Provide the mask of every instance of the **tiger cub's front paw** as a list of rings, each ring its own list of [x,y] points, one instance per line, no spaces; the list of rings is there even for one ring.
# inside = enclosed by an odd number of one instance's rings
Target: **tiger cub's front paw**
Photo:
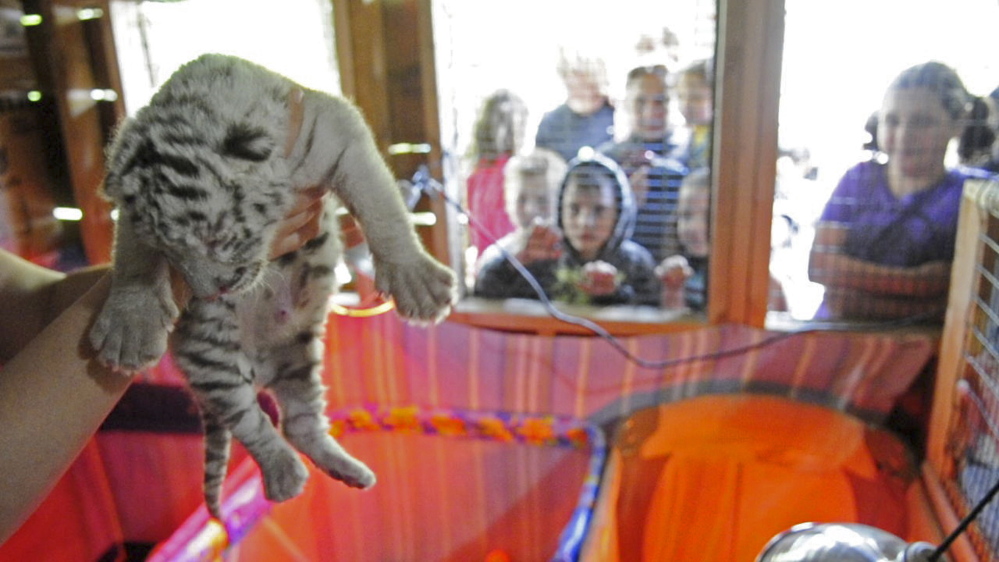
[[[115,371],[132,373],[155,365],[166,351],[168,334],[180,312],[171,297],[158,298],[147,291],[113,291],[106,301],[89,334],[91,344],[96,351],[98,360]]]
[[[448,315],[457,298],[455,273],[424,252],[420,251],[407,259],[393,262],[376,262],[376,285],[379,290],[393,297],[398,313],[404,318],[424,322],[438,322]]]

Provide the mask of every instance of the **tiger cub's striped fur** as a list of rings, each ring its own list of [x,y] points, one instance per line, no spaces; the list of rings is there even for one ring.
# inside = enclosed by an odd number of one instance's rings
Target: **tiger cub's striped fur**
[[[454,274],[421,249],[394,180],[377,151],[370,132],[356,108],[343,99],[302,88],[286,78],[241,59],[207,54],[180,68],[137,115],[122,126],[110,148],[105,192],[118,206],[112,290],[89,335],[102,363],[131,373],[155,363],[165,351],[171,328],[170,347],[202,410],[206,433],[205,497],[212,515],[219,516],[219,496],[232,436],[241,441],[263,470],[266,497],[277,502],[300,494],[308,473],[294,448],[308,456],[320,469],[354,487],[373,486],[376,476],[329,436],[320,371],[328,298],[337,287],[333,272],[340,253],[334,198],[328,200],[322,234],[292,254],[268,262],[267,255],[278,224],[291,205],[296,191],[319,185],[330,189],[361,223],[372,254],[378,289],[394,297],[399,314],[418,321],[436,321],[448,313],[455,297]],[[280,404],[282,437],[256,402],[256,386],[270,388]],[[169,268],[181,272],[195,296],[180,314],[171,295]]]

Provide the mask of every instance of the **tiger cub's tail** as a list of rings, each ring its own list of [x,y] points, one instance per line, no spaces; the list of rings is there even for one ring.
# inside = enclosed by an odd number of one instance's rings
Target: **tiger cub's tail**
[[[209,513],[215,518],[221,520],[221,513],[220,508],[223,482],[227,473],[232,435],[215,417],[207,413],[203,413],[205,459],[204,472],[204,496]]]

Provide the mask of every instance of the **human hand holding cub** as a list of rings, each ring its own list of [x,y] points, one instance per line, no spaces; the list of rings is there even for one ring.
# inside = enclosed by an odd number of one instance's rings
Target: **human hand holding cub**
[[[321,220],[327,194],[326,190],[317,186],[299,192],[296,196],[294,204],[279,225],[270,249],[269,258],[274,259],[296,250],[319,234],[321,225]]]

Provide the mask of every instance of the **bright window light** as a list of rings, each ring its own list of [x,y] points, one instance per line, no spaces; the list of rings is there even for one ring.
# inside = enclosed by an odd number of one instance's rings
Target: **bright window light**
[[[349,283],[352,279],[352,275],[349,268],[345,262],[341,260],[338,264],[334,269],[334,273],[338,283],[342,285]]]
[[[398,143],[389,146],[387,150],[390,155],[409,154],[423,154],[430,153],[432,149],[431,145],[427,143]]]
[[[96,19],[103,17],[104,13],[101,8],[84,8],[77,11],[77,16],[80,21],[86,21]]]
[[[52,212],[53,217],[58,220],[65,221],[80,221],[83,217],[83,211],[77,208],[65,207],[55,207]]]
[[[106,101],[111,102],[115,101],[119,98],[117,94],[114,90],[108,89],[94,89],[90,91],[90,96],[92,100],[99,101]]]
[[[130,116],[146,105],[156,90],[178,67],[204,53],[219,53],[242,57],[276,71],[310,88],[332,93],[340,93],[339,78],[335,63],[332,22],[332,3],[327,0],[284,0],[279,3],[268,0],[186,0],[182,2],[149,2],[117,1],[111,3],[110,19],[113,25],[123,83],[122,96]]]
[[[433,212],[418,212],[416,213],[411,213],[411,220],[414,225],[419,226],[432,226],[436,224],[437,218]]]

